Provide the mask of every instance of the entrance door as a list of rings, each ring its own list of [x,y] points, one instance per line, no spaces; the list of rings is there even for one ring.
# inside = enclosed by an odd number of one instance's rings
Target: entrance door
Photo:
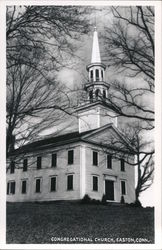
[[[109,200],[114,200],[114,181],[109,180],[105,180],[105,191],[106,199]]]

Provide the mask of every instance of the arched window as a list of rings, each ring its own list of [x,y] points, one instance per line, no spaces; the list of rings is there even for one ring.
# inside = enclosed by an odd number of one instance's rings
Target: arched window
[[[99,71],[100,70],[96,69],[96,81],[99,81]]]
[[[100,97],[99,96],[99,89],[96,89],[95,94],[96,98]]]
[[[103,81],[103,70],[101,70],[101,75]]]
[[[107,91],[103,90],[103,98],[106,99],[106,92]]]
[[[90,81],[93,81],[93,70],[91,70],[90,73]]]
[[[89,99],[91,103],[93,100],[93,92],[92,91],[93,90],[89,91]]]

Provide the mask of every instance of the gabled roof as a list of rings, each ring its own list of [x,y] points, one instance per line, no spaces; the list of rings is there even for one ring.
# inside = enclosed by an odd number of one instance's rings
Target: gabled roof
[[[41,140],[30,143],[27,144],[19,148],[14,150],[11,155],[16,155],[21,154],[30,153],[41,150],[46,149],[52,148],[69,144],[76,142],[82,141],[100,146],[104,146],[108,147],[113,148],[115,149],[109,140],[110,136],[114,133],[120,141],[123,141],[124,143],[129,145],[129,143],[119,131],[112,123],[110,123],[99,128],[87,131],[80,133],[77,131],[57,136],[48,137]],[[101,138],[104,137],[104,140]]]
[[[92,132],[94,130],[90,130],[82,133],[79,133],[79,131],[72,132],[57,136],[56,134],[55,136],[53,135],[50,139],[49,135],[48,137],[41,140],[35,141],[31,143],[26,144],[19,148],[14,150],[11,154],[13,155],[18,154],[32,152],[46,148],[55,147],[55,146],[67,144],[78,141],[82,138],[81,137]]]

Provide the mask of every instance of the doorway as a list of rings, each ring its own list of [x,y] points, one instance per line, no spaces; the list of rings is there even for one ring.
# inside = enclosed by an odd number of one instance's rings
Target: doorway
[[[106,198],[107,200],[111,200],[114,201],[114,181],[110,180],[105,180],[105,192]]]

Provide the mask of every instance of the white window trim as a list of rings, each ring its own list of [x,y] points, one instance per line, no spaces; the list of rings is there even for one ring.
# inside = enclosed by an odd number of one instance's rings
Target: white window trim
[[[127,180],[123,179],[120,179],[120,194],[123,195],[127,195]],[[122,194],[122,183],[121,185],[122,181],[125,182],[125,194]]]
[[[16,191],[16,181],[14,180],[9,180],[7,183],[7,187],[9,182],[9,193],[6,195],[15,195]],[[11,183],[12,183],[15,182],[15,193],[13,193],[15,194],[11,193]]]
[[[66,176],[67,181],[66,179],[67,182],[66,185],[66,191],[74,191],[74,174],[72,174],[68,173]],[[68,189],[68,176],[73,176],[73,188],[72,189]]]
[[[113,158],[111,154],[107,153],[106,154],[106,169],[111,170],[113,170]],[[108,168],[108,155],[111,156],[111,168]]]
[[[57,191],[58,187],[57,188],[58,183],[57,185],[58,181],[57,178],[59,177],[56,175],[50,175],[52,176],[48,176],[50,177],[49,188],[49,192],[52,193]],[[55,191],[51,191],[51,178],[55,178],[54,177],[56,178],[56,187]]]
[[[69,166],[74,165],[75,159],[74,148],[68,148],[67,151],[67,166]],[[68,163],[68,156],[69,152],[68,154],[69,151],[73,151],[73,163],[71,164]]]
[[[28,178],[23,178],[25,179],[21,179],[21,194],[23,195],[27,194],[28,190]],[[26,181],[26,192],[24,193],[22,193],[22,182],[25,181]]]
[[[37,177],[33,178],[35,179],[35,192],[34,190],[35,194],[43,193],[42,192],[42,188],[43,178],[41,177]],[[36,192],[36,180],[39,179],[40,179],[40,192]]]
[[[93,176],[92,174],[92,191],[95,192],[99,192],[99,175],[94,174]],[[93,190],[93,177],[97,177],[97,190]]]
[[[57,168],[58,166],[58,152],[51,152],[51,168]],[[52,166],[52,155],[53,155],[56,154],[56,166]]]
[[[92,149],[92,166],[97,167],[99,167],[99,151]],[[93,152],[96,152],[98,156],[97,157],[97,165],[94,165],[93,162]]]

